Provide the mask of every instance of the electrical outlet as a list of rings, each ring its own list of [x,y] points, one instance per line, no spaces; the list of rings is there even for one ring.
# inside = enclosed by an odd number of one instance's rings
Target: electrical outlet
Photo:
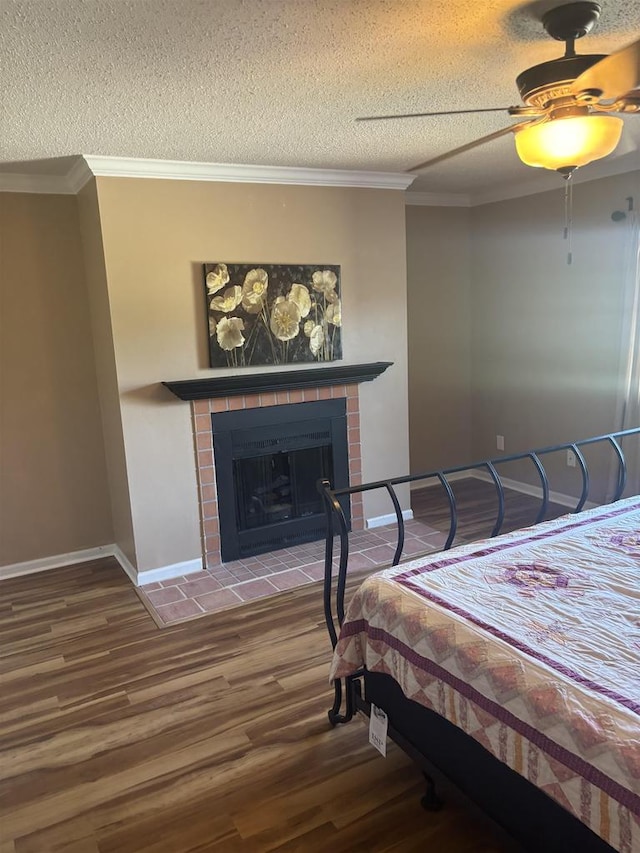
[[[576,467],[576,457],[575,453],[571,450],[567,450],[567,458],[566,463],[568,467]]]
[[[504,436],[500,435],[496,435],[496,444],[497,450],[504,451],[505,447],[504,438]]]

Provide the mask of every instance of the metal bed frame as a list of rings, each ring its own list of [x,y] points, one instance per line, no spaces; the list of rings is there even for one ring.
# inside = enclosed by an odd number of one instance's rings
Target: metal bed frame
[[[432,776],[433,768],[451,779],[462,791],[530,850],[559,851],[578,850],[591,853],[611,851],[611,847],[524,778],[500,763],[469,736],[438,715],[406,698],[395,681],[388,676],[361,670],[350,677],[334,680],[334,702],[327,715],[332,726],[348,722],[357,710],[369,715],[372,703],[381,707],[389,714],[389,735],[423,770],[428,789],[421,804],[430,811],[441,807]],[[421,481],[434,481],[442,487],[448,501],[450,524],[444,551],[452,547],[458,527],[458,510],[450,479],[452,475],[487,471],[496,490],[497,512],[490,538],[497,536],[503,527],[505,512],[505,488],[497,468],[505,463],[529,460],[540,478],[542,494],[541,503],[534,524],[542,522],[548,510],[550,493],[548,476],[541,457],[568,450],[574,453],[582,477],[582,490],[571,513],[581,512],[588,498],[591,479],[587,461],[581,449],[594,445],[608,446],[617,461],[617,483],[609,503],[621,499],[627,482],[627,465],[621,439],[640,435],[640,427],[581,440],[485,460],[475,463],[336,489],[326,480],[318,481],[318,489],[323,498],[327,522],[324,583],[324,613],[331,644],[335,648],[344,618],[349,549],[349,528],[343,505],[352,495],[379,490],[386,491],[394,508],[397,536],[392,566],[398,565],[402,557],[405,537],[405,525],[396,487]],[[337,535],[339,542],[334,601],[334,542]],[[527,815],[524,825],[521,820],[523,808]],[[450,769],[452,754],[454,769]]]

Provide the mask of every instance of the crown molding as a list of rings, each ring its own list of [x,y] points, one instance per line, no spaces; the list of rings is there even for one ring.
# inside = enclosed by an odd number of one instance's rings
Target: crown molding
[[[417,176],[402,173],[314,169],[228,164],[201,163],[83,155],[78,158],[66,175],[52,175],[32,173],[0,173],[0,192],[76,195],[92,177],[121,177],[245,183],[262,183],[315,186],[334,186],[406,190]],[[539,171],[535,179],[478,193],[405,192],[405,205],[445,207],[473,207],[555,190],[563,186],[554,173]],[[573,179],[574,183],[583,183],[640,169],[640,153],[636,151],[627,155],[597,162],[577,171]]]
[[[29,174],[25,173],[6,173],[0,172],[0,192],[15,193],[58,194],[74,194],[75,190],[70,188],[66,175]]]
[[[266,183],[270,184],[406,190],[415,179],[415,175],[401,173],[293,167],[227,164],[81,155],[66,175],[22,174],[0,173],[0,191],[22,193],[40,193],[77,194],[92,177],[118,177],[241,183]]]
[[[413,181],[416,176],[402,173],[292,167],[194,162],[83,155],[84,160],[92,174],[98,177],[120,177],[243,183],[260,183],[294,185],[348,187],[405,190]]]
[[[419,192],[406,192],[404,204],[417,206],[456,207],[467,207],[471,206],[471,197],[467,194],[445,193]]]
[[[405,204],[442,207],[451,206],[472,207],[519,198],[564,188],[564,181],[553,171],[538,169],[529,171],[535,178],[485,191],[467,194],[449,193],[437,193],[417,191],[408,191],[405,195]],[[640,170],[640,151],[633,150],[621,156],[616,156],[593,163],[576,171],[572,179],[575,185]]]
[[[472,207],[558,190],[564,188],[564,180],[554,173],[548,170],[538,170],[540,173],[535,181],[528,181],[471,195],[470,202]],[[604,178],[633,172],[640,169],[640,157],[638,152],[634,152],[636,156],[631,160],[629,156],[600,161],[577,170],[572,178],[574,184],[586,183]]]
[[[70,192],[76,194],[94,177],[93,173],[84,157],[78,157],[78,158],[67,174],[66,179]]]

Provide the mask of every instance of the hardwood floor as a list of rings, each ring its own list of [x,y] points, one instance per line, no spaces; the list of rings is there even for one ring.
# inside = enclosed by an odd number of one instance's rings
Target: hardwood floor
[[[441,853],[504,851],[516,849],[481,817],[448,792],[444,811],[430,814],[420,809],[421,775],[395,747],[384,760],[368,745],[366,729],[358,720],[332,731],[327,723],[329,646],[322,621],[321,590],[317,584],[159,631],[115,561],[108,559],[1,582],[0,637],[2,684],[0,695],[0,852],[7,853],[184,853],[191,851],[318,851],[435,851]]]
[[[469,478],[451,482],[456,501],[458,516],[458,531],[453,545],[476,540],[489,536],[496,521],[498,507],[495,486],[491,483]],[[411,503],[415,518],[420,519],[434,528],[448,534],[450,521],[449,507],[444,490],[438,486],[416,490],[411,492]],[[505,512],[502,533],[533,524],[541,505],[541,499],[523,494],[510,489],[505,489]],[[554,518],[571,511],[567,507],[550,502],[544,519]]]

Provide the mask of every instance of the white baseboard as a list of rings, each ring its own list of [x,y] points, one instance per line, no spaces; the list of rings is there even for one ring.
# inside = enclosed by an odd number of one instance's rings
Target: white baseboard
[[[85,562],[109,556],[114,556],[113,545],[106,545],[52,556],[28,561],[0,566],[0,580],[54,569],[78,563]]]
[[[195,559],[140,572],[137,572],[137,577],[134,583],[138,586],[174,578],[202,571],[203,569],[203,563],[202,558]]]
[[[366,525],[367,529],[371,529],[388,525],[395,523],[397,521],[395,512],[388,514],[366,519]],[[402,516],[404,520],[413,520],[413,512],[410,508],[402,511]]]
[[[436,477],[432,477],[427,480],[419,480],[410,483],[410,491],[414,491],[441,486],[440,480]],[[452,482],[459,480],[467,479],[474,476],[472,472],[464,471],[447,475],[447,481]]]
[[[133,583],[138,586],[183,576],[201,571],[203,567],[201,558],[190,560],[140,572],[139,573],[118,545],[110,544],[34,560],[0,566],[0,580],[40,572],[106,557],[113,556]],[[542,498],[542,488],[501,476],[504,487],[533,497]],[[367,530],[396,523],[396,513],[387,514],[366,519]],[[472,472],[461,472],[447,476],[449,482],[470,477],[487,482],[494,482],[487,472],[477,470]],[[578,498],[554,491],[549,491],[549,500],[562,506],[574,509]],[[411,489],[426,488],[441,484],[436,479],[426,483],[411,483]],[[404,521],[413,520],[413,511],[407,508],[402,514]],[[589,509],[598,505],[588,500],[583,509]]]
[[[531,496],[542,499],[543,493],[542,487],[536,486],[500,476],[504,487]],[[573,509],[575,509],[579,499],[577,497],[550,490],[549,495],[549,500],[554,503]],[[476,471],[470,474],[471,478],[493,483],[493,479],[488,472]],[[599,505],[590,501],[586,501],[583,509],[590,509]]]
[[[134,585],[138,586],[138,573],[136,569],[126,556],[122,550],[116,543],[110,546],[111,550],[111,554],[118,562],[125,573],[133,583]]]
[[[190,560],[145,571],[139,573],[117,544],[110,544],[34,560],[0,566],[0,580],[15,577],[41,572],[111,556],[115,558],[131,581],[137,586],[191,574],[202,570],[202,559]]]

